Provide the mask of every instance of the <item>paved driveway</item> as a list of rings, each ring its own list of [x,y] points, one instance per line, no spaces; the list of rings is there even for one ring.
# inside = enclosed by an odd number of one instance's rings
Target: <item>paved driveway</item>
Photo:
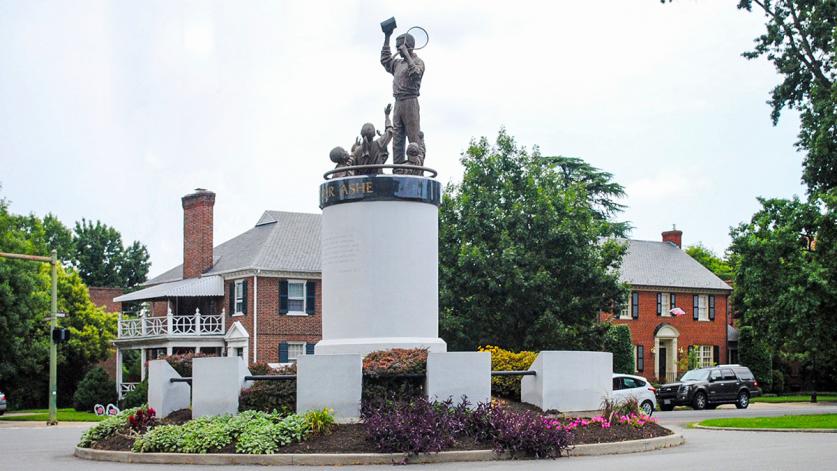
[[[722,408],[714,411],[677,411],[659,414],[661,421],[684,434],[687,440],[686,444],[676,448],[647,453],[593,457],[565,458],[556,460],[477,463],[456,463],[444,465],[411,466],[407,469],[530,470],[565,469],[569,470],[640,469],[711,470],[716,469],[763,470],[833,469],[837,459],[837,434],[770,433],[711,431],[681,428],[670,423],[688,422],[711,416],[738,415],[741,411]],[[145,470],[204,469],[199,467],[152,465],[130,465],[79,460],[72,456],[72,449],[86,426],[65,423],[62,427],[25,427],[5,426],[0,429],[0,470],[49,471]],[[744,411],[753,416],[764,415],[804,414],[837,411],[837,406],[765,405]],[[264,467],[227,466],[206,469],[258,471]],[[392,469],[387,466],[345,468],[353,470]],[[320,468],[297,467],[272,469],[328,469]]]

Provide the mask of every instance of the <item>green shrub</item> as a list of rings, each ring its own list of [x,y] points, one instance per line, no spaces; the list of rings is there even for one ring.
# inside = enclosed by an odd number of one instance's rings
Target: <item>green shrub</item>
[[[130,416],[135,414],[138,408],[122,410],[118,415],[107,418],[86,431],[81,438],[78,446],[84,448],[89,448],[95,443],[109,437],[118,431],[123,430],[128,428],[128,421]]]
[[[774,369],[772,372],[772,382],[770,391],[776,394],[780,394],[784,393],[785,387],[784,375],[782,371],[778,369]]]
[[[122,408],[139,407],[147,403],[148,387],[148,382],[147,379],[137,384],[135,389],[128,392],[123,398]]]
[[[491,353],[491,363],[493,371],[520,371],[527,370],[534,361],[537,356],[537,352],[526,351],[516,352],[509,351],[495,346],[487,345],[479,348],[479,351],[486,351]],[[492,394],[498,396],[518,400],[520,399],[521,389],[521,377],[492,377]]]
[[[308,428],[312,433],[319,434],[329,434],[335,425],[334,409],[324,408],[321,410],[315,410],[307,411],[304,415]]]
[[[183,354],[178,354],[160,357],[161,360],[165,360],[183,377],[192,377],[192,363],[193,359],[211,356],[203,353],[202,353],[187,353]]]
[[[239,411],[245,411],[249,410],[267,412],[277,411],[286,415],[296,409],[296,380],[282,380],[280,381],[254,381],[252,386],[247,389],[242,389],[239,399]],[[294,364],[277,369],[273,369],[264,364],[256,364],[250,370],[253,375],[263,375],[276,374],[289,375],[296,374],[296,368]]]
[[[103,368],[99,367],[95,367],[88,371],[79,384],[73,397],[73,406],[75,410],[91,412],[96,404],[102,404],[115,403],[117,399],[116,387],[115,382],[111,379]]]
[[[634,357],[634,353],[630,329],[627,325],[609,325],[602,342],[602,351],[612,353],[613,357],[613,373],[633,374],[635,370]]]
[[[303,440],[310,430],[305,417],[295,414],[284,418],[278,413],[267,413],[252,411],[246,411],[234,416],[226,416],[203,417],[192,420],[182,425],[165,425],[152,428],[134,443],[133,451],[138,452],[205,453],[221,451],[234,443],[236,452],[254,454],[271,454],[277,452],[280,447]]]
[[[739,363],[749,368],[763,389],[767,390],[771,390],[772,376],[772,358],[771,353],[772,349],[764,342],[758,339],[752,326],[742,326],[739,330]]]
[[[397,348],[395,349],[372,352],[363,359],[363,371],[362,400],[366,403],[373,403],[396,400],[408,400],[424,396],[425,377],[407,378],[398,375],[411,374],[426,374],[427,349],[403,349]]]

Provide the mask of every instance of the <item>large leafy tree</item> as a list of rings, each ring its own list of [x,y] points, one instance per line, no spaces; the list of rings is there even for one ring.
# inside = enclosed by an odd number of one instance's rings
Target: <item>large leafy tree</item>
[[[799,110],[801,121],[799,137],[796,145],[805,155],[803,165],[803,179],[812,193],[826,192],[837,187],[837,91],[834,87],[835,75],[835,54],[837,46],[835,39],[835,28],[837,24],[837,0],[739,0],[738,8],[763,12],[766,18],[766,32],[757,38],[755,48],[743,55],[750,59],[765,57],[772,61],[783,80],[773,88],[769,102],[772,107],[772,118],[775,124],[784,108]]]
[[[74,230],[74,266],[78,271],[85,283],[90,286],[102,286],[130,288],[144,281],[150,267],[149,256],[145,246],[136,241],[126,248],[123,244],[121,234],[114,228],[98,221],[94,222],[83,219],[76,223]]]
[[[0,349],[3,353],[3,360],[0,364],[0,384],[13,402],[22,405],[41,405],[45,403],[48,379],[49,319],[51,279],[49,266],[31,262],[0,258]],[[65,404],[83,374],[92,364],[107,357],[110,342],[116,335],[116,316],[92,305],[86,287],[77,273],[70,268],[58,267],[58,309],[68,315],[60,321],[60,326],[70,329],[72,339],[59,347],[59,400]],[[50,236],[50,223],[32,216],[18,216],[10,213],[5,200],[0,200],[0,251],[30,254],[47,254],[54,240]]]
[[[732,280],[734,277],[734,271],[732,265],[726,260],[718,256],[708,248],[700,244],[690,246],[685,249],[685,252],[724,281]]]
[[[832,208],[837,207],[832,200],[827,204],[808,202],[795,198],[791,200],[777,199],[760,199],[762,207],[748,223],[742,223],[732,231],[733,242],[730,250],[737,266],[734,301],[743,314],[743,323],[751,328],[758,338],[773,347],[775,353],[803,360],[823,379],[837,382],[837,357],[832,349],[837,337],[837,324],[834,313],[837,308],[837,250],[834,243],[837,238],[837,213]]]
[[[479,345],[499,345],[512,350],[573,349],[600,349],[603,326],[597,322],[598,312],[615,310],[624,300],[625,290],[618,280],[618,268],[626,247],[612,237],[624,235],[627,224],[611,221],[622,208],[616,200],[624,195],[622,187],[612,181],[612,176],[577,159],[542,156],[536,147],[531,153],[518,145],[505,131],[501,131],[493,145],[485,138],[472,142],[461,161],[465,169],[462,184],[448,186],[440,211],[440,280],[441,330],[452,349],[473,349]]]

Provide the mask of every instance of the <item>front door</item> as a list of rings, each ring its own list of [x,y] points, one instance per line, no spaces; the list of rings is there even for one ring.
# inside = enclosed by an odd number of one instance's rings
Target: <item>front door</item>
[[[658,369],[660,377],[664,379],[663,383],[670,382],[667,376],[667,351],[666,347],[661,346],[658,350]]]

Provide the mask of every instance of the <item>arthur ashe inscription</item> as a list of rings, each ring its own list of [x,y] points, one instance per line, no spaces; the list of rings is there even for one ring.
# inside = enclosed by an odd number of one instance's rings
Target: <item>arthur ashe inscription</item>
[[[320,209],[337,204],[362,201],[411,201],[427,203],[439,206],[441,194],[441,184],[437,181],[426,177],[394,175],[382,175],[378,174],[338,178],[322,183],[320,189]]]

